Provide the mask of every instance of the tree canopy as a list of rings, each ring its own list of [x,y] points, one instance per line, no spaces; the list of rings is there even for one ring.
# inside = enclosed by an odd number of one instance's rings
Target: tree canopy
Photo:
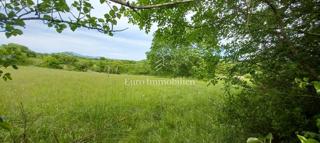
[[[0,28],[3,33],[4,31],[7,37],[20,35],[23,33],[22,28],[26,25],[26,21],[41,21],[50,27],[54,27],[57,32],[61,33],[65,29],[69,27],[73,32],[78,28],[86,28],[94,30],[107,34],[112,35],[113,31],[114,32],[122,31],[126,29],[114,29],[114,25],[116,25],[118,20],[126,13],[126,9],[129,9],[133,11],[145,9],[157,9],[176,6],[180,4],[192,2],[192,0],[181,1],[175,2],[170,2],[159,4],[141,5],[137,5],[133,2],[127,2],[124,0],[100,0],[100,3],[107,5],[106,12],[103,17],[97,17],[91,13],[94,8],[89,0],[74,0],[70,1],[62,0],[36,0],[38,1],[30,0],[1,0],[0,10],[1,8],[0,17]],[[113,5],[117,4],[121,6]]]

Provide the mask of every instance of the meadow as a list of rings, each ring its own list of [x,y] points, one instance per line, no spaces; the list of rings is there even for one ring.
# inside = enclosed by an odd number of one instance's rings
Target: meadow
[[[166,78],[162,78],[150,76],[134,75],[120,75],[90,72],[80,72],[51,69],[27,66],[23,66],[16,70],[10,70],[13,80],[5,82],[0,82],[0,113],[10,125],[10,131],[0,130],[0,142],[19,142],[23,141],[30,142],[103,142],[161,142],[165,143],[174,142],[224,142],[220,136],[224,134],[224,126],[218,125],[216,116],[219,114],[217,108],[222,102],[223,88],[222,84],[208,86],[206,82],[196,80],[194,85],[152,85],[144,84],[130,85],[126,84],[126,80],[166,80]]]

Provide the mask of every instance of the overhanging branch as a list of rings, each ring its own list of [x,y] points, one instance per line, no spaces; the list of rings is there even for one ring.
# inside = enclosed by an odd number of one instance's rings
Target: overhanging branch
[[[163,8],[174,7],[181,4],[185,4],[190,3],[196,1],[194,0],[184,0],[169,2],[159,4],[143,5],[138,6],[134,5],[129,2],[125,0],[109,0],[109,1],[125,6],[130,8],[133,9],[141,10],[142,9],[156,9]]]
[[[60,19],[50,19],[50,20],[40,17],[29,17],[25,18],[21,18],[21,20],[25,21],[38,20],[42,21],[55,22],[69,24],[75,24],[80,26],[78,27],[88,28],[86,29],[96,30],[103,33],[110,32],[121,32],[127,30],[128,28],[121,29],[115,30],[113,28],[110,30],[106,30],[102,28],[98,27],[94,27],[86,25],[79,25],[79,23],[71,21],[68,21]]]

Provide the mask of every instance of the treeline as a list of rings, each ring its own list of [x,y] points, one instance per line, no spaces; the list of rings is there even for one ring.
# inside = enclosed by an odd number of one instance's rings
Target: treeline
[[[114,74],[134,74],[153,75],[171,77],[188,77],[206,80],[213,80],[216,72],[221,75],[225,73],[224,69],[229,65],[218,61],[221,59],[220,55],[214,54],[212,49],[208,48],[204,48],[198,45],[197,47],[172,47],[169,43],[164,43],[160,41],[154,41],[151,50],[147,53],[147,60],[138,61],[122,60],[108,59],[103,57],[97,58],[85,57],[74,53],[68,52],[49,54],[37,53],[29,49],[25,46],[13,43],[1,45],[0,48],[1,52],[0,57],[10,65],[28,65],[58,69],[87,72],[88,71],[100,72]]]
[[[146,61],[138,61],[122,60],[108,59],[103,57],[97,58],[92,58],[80,56],[73,53],[65,52],[61,53],[47,54],[37,53],[29,49],[25,46],[17,44],[9,43],[11,44],[5,44],[0,46],[0,55],[1,61],[5,61],[9,65],[29,65],[49,68],[69,70],[86,72],[88,71],[101,72],[113,74],[149,74],[150,70],[148,65]]]

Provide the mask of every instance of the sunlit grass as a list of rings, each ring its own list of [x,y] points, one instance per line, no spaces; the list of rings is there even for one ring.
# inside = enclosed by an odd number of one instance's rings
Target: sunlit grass
[[[160,79],[156,77],[146,76],[120,75],[109,75],[101,73],[88,73],[58,70],[32,67],[22,67],[18,70],[12,71],[13,80],[6,82],[0,81],[0,114],[5,116],[8,121],[13,125],[16,130],[22,127],[19,104],[22,103],[27,114],[27,137],[30,142],[73,142],[77,141],[98,142],[209,142],[220,142],[217,134],[219,134],[216,122],[214,104],[219,104],[222,93],[222,85],[208,86],[206,82],[196,81],[196,85],[146,85],[146,84],[131,86],[125,85],[125,79],[138,79],[142,80],[149,79]],[[8,142],[10,139],[5,131],[1,130],[0,141]],[[18,136],[23,131],[17,130],[15,132]]]

